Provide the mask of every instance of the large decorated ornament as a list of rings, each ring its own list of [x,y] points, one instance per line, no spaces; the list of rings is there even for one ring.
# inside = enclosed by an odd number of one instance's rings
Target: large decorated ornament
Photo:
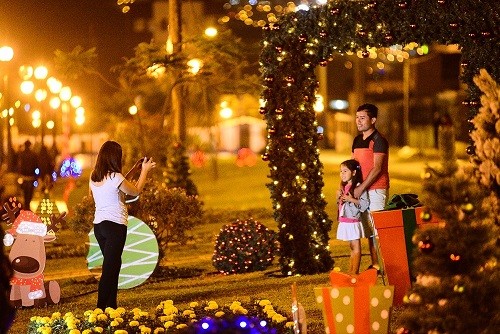
[[[344,334],[361,333],[365,334],[388,333],[389,323],[394,293],[394,286],[387,286],[375,285],[377,278],[377,271],[374,269],[369,269],[357,276],[351,276],[346,274],[333,271],[330,273],[331,287],[322,287],[314,288],[317,303],[322,307],[325,328],[325,332],[331,334]]]
[[[56,239],[55,233],[64,220],[66,213],[63,213],[57,216],[51,214],[50,221],[47,225],[43,223],[39,216],[28,210],[20,210],[20,206],[11,201],[3,205],[6,213],[2,217],[3,220],[8,220],[9,229],[7,230],[3,241],[6,246],[10,246],[9,259],[13,269],[13,276],[11,280],[11,287],[10,300],[15,307],[28,307],[33,306],[40,307],[44,307],[48,304],[57,304],[60,300],[60,289],[59,284],[55,281],[44,282],[44,272],[46,261],[45,242],[50,242]]]
[[[118,289],[127,289],[135,287],[141,284],[147,280],[153,272],[156,267],[159,256],[159,249],[156,237],[148,225],[136,217],[130,216],[128,218],[126,243],[122,255],[122,262],[118,284]],[[94,234],[93,228],[89,234],[89,239],[90,245],[87,260],[89,270],[94,273],[99,273],[103,262],[103,256]]]

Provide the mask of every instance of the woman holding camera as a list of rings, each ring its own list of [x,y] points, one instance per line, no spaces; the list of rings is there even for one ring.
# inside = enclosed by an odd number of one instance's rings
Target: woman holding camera
[[[95,166],[90,178],[90,191],[95,203],[94,232],[103,256],[102,274],[99,282],[97,307],[103,310],[107,307],[116,309],[119,272],[121,267],[121,258],[126,239],[128,215],[125,203],[125,195],[138,196],[145,185],[148,172],[157,165],[151,158],[140,159],[126,175],[122,175],[122,148],[116,141],[106,141],[100,149]],[[135,184],[126,179],[140,170],[140,176]]]

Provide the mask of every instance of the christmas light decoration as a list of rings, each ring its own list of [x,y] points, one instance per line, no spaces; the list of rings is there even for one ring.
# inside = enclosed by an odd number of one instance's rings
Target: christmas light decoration
[[[263,270],[272,264],[277,247],[276,240],[276,233],[253,219],[242,221],[238,220],[230,224],[224,226],[221,230],[216,241],[212,261],[216,269],[223,273],[229,274],[249,272]]]
[[[244,334],[261,334],[265,333],[274,334],[278,333],[277,329],[270,326],[267,322],[256,317],[252,317],[241,315],[222,318],[206,317],[190,325],[190,327],[186,329],[186,333],[198,334],[221,333]]]
[[[468,88],[469,106],[473,115],[478,109],[479,93],[471,78],[484,66],[494,78],[500,78],[500,68],[495,65],[500,56],[496,26],[498,6],[490,2],[481,1],[479,5],[473,1],[461,0],[440,4],[435,0],[407,1],[396,0],[376,1],[344,1],[338,0],[322,5],[313,5],[307,10],[291,11],[263,27],[264,38],[260,60],[264,89],[262,93],[263,107],[266,111],[263,115],[268,124],[268,144],[262,158],[270,164],[270,179],[280,181],[268,183],[274,208],[279,207],[274,216],[279,226],[287,226],[279,231],[281,250],[280,264],[284,275],[316,273],[330,270],[334,265],[327,248],[331,221],[325,212],[326,203],[321,191],[323,186],[322,167],[317,149],[321,135],[316,131],[314,106],[318,85],[314,69],[337,54],[355,54],[359,57],[373,57],[381,53],[388,59],[402,61],[413,54],[426,54],[429,43],[460,44],[464,63],[462,79]],[[306,185],[305,189],[292,187],[295,175],[299,175]],[[306,163],[307,167],[304,171],[298,167],[298,161]],[[285,112],[279,114],[275,111],[281,109]],[[287,197],[281,196],[286,191]]]
[[[64,178],[71,177],[78,177],[81,175],[82,171],[81,165],[79,164],[77,160],[72,157],[68,157],[61,163],[60,172],[60,176]]]

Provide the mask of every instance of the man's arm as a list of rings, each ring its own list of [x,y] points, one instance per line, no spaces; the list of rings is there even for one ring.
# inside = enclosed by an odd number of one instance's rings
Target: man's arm
[[[380,174],[382,170],[383,162],[387,154],[385,153],[375,153],[374,156],[374,166],[370,171],[363,182],[358,186],[354,189],[354,197],[359,198],[363,192],[364,191],[370,187]]]

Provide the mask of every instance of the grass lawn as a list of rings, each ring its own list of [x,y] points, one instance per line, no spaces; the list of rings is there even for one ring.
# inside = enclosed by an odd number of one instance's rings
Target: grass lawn
[[[151,310],[163,300],[172,299],[177,305],[185,305],[192,301],[216,300],[220,304],[237,300],[248,301],[253,298],[270,300],[274,305],[291,315],[291,284],[296,282],[298,289],[298,299],[303,305],[307,314],[309,334],[324,333],[321,310],[316,304],[313,288],[328,284],[328,273],[304,276],[282,277],[276,259],[273,266],[262,272],[232,275],[220,275],[211,264],[211,257],[216,237],[221,227],[237,218],[243,219],[251,216],[277,232],[277,226],[273,219],[269,192],[265,184],[269,182],[267,165],[259,159],[254,167],[236,167],[234,157],[221,157],[218,162],[218,178],[214,179],[213,167],[209,165],[201,168],[194,168],[192,176],[209,217],[211,212],[224,212],[226,219],[222,221],[209,221],[193,230],[194,241],[185,246],[170,245],[165,263],[170,273],[150,280],[138,287],[119,291],[119,305],[130,309],[137,307],[147,311]],[[82,276],[86,271],[86,261],[84,257],[48,260],[45,272],[46,279],[56,279],[62,287],[60,304],[41,309],[19,309],[14,325],[9,334],[25,333],[30,317],[34,315],[50,316],[54,312],[71,312],[81,315],[86,309],[94,309],[97,297],[97,281],[90,275]],[[338,185],[338,161],[325,162],[325,197],[330,203],[326,210],[333,220],[336,216],[336,207],[333,203],[334,194]],[[348,266],[349,248],[347,243],[335,240],[335,227],[331,233],[331,247],[336,267],[345,272]],[[419,192],[420,186],[418,180],[391,180],[392,184],[391,193]],[[69,208],[88,192],[87,178],[82,178],[70,197]],[[59,236],[59,242],[79,244],[87,242],[86,237],[76,236],[70,231],[63,231]],[[363,253],[361,269],[369,265],[366,240],[363,240]],[[62,181],[54,190],[56,196],[64,186]]]

